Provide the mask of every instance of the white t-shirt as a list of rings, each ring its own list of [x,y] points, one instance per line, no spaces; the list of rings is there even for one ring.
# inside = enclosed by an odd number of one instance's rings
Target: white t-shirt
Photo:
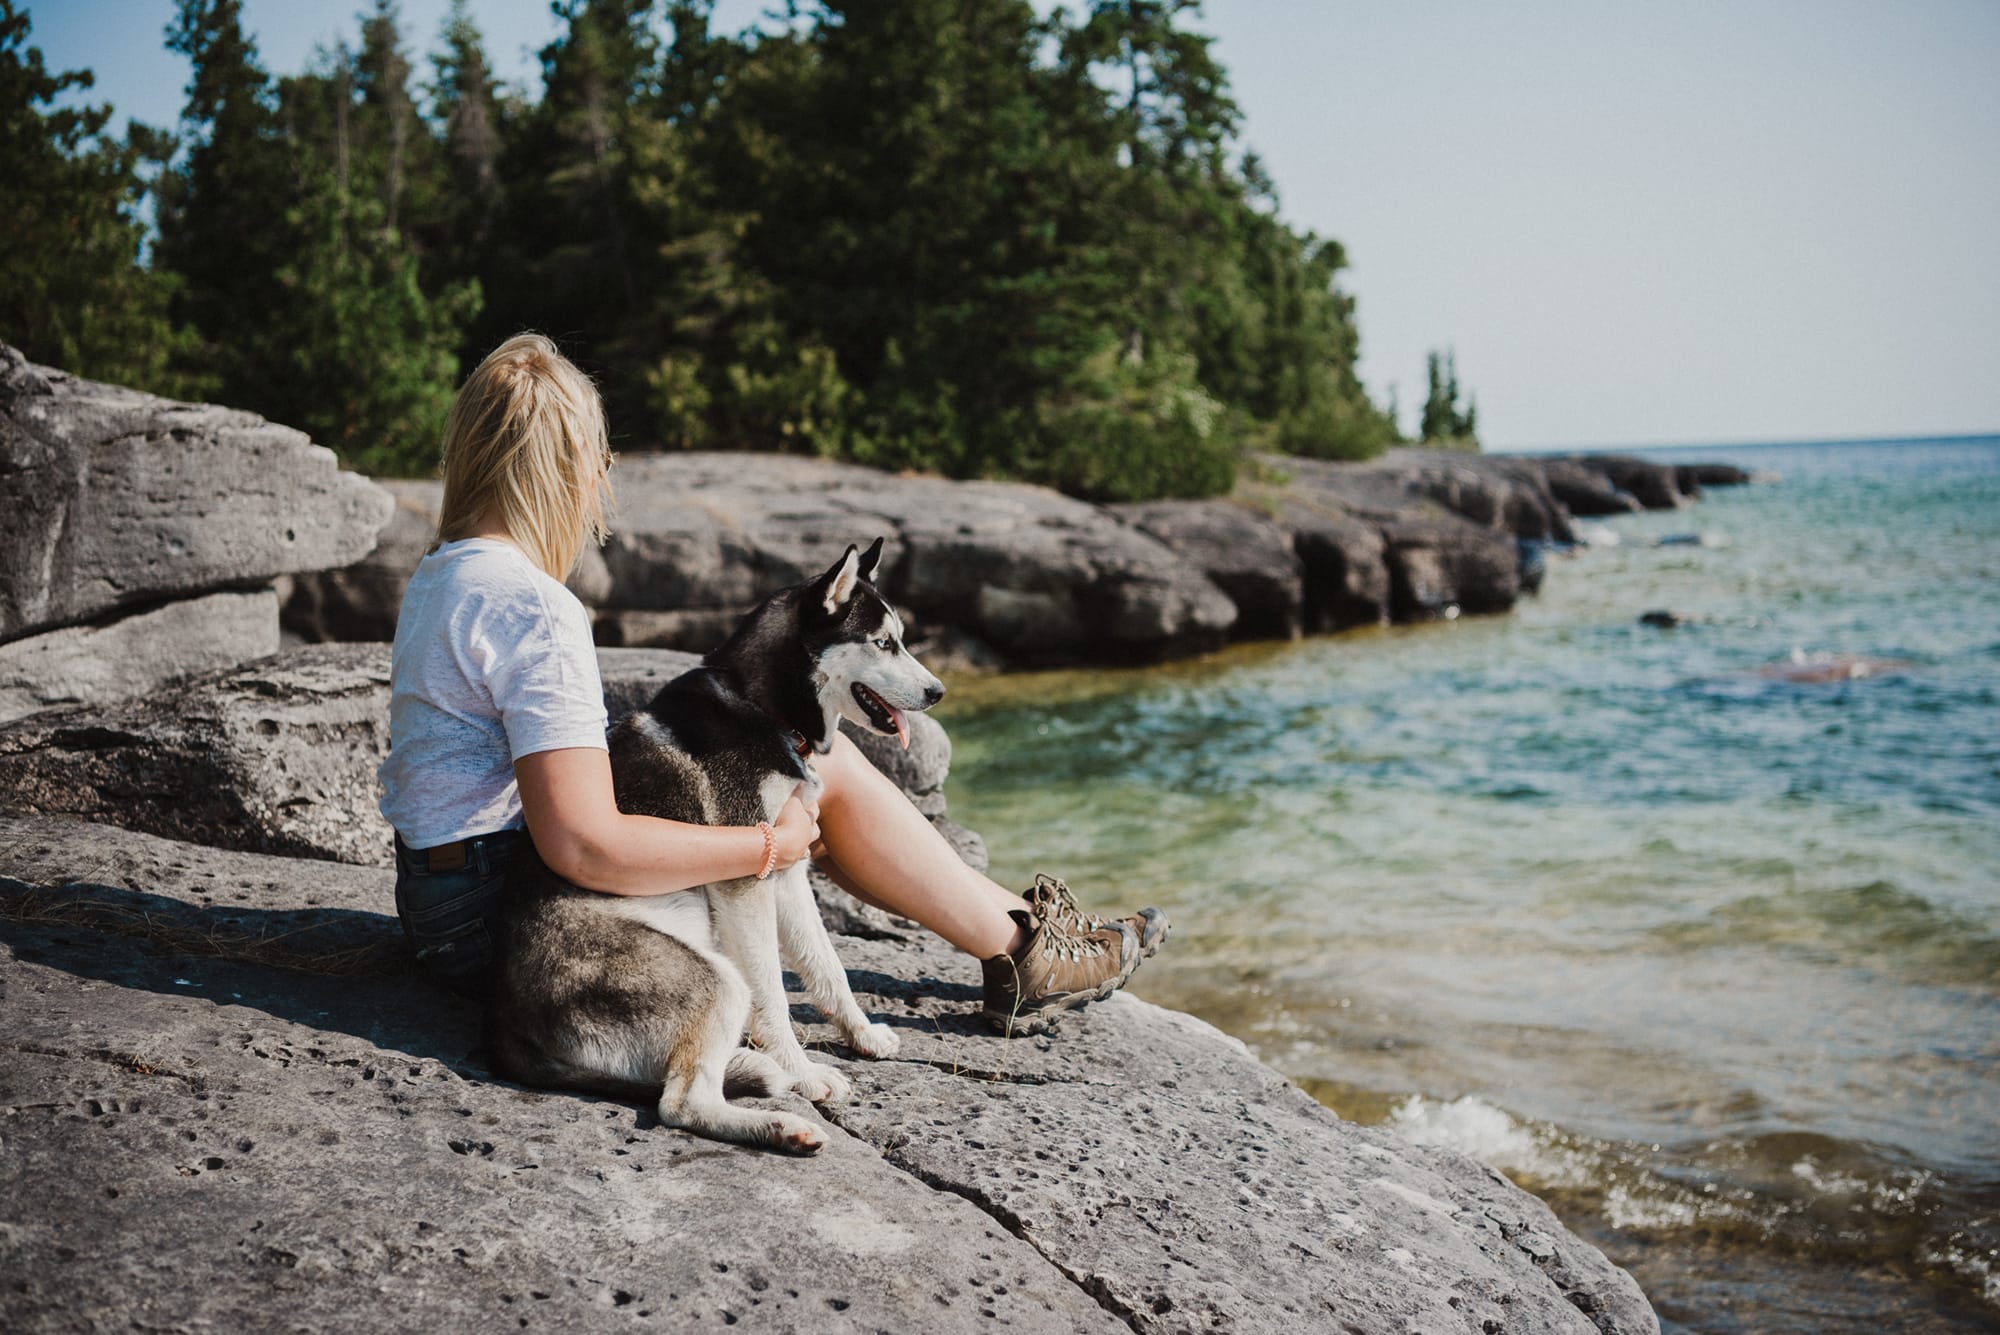
[[[553,749],[606,746],[607,717],[588,616],[577,597],[504,539],[472,538],[442,545],[419,564],[403,595],[392,656],[391,751],[377,771],[384,788],[380,811],[410,848],[423,849],[524,824],[511,763],[522,756]]]

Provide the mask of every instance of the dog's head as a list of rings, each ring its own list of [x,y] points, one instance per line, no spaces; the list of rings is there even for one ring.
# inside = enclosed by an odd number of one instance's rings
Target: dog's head
[[[805,641],[815,663],[815,684],[826,719],[828,744],[836,715],[881,734],[898,737],[905,748],[910,744],[906,711],[924,711],[941,699],[946,688],[906,650],[902,620],[871,583],[884,546],[880,537],[863,553],[852,545],[829,570],[805,586],[801,607]]]

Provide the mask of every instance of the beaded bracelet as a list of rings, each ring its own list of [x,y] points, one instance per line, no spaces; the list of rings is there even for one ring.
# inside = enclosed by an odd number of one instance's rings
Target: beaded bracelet
[[[776,868],[778,854],[773,826],[767,821],[759,821],[757,827],[762,835],[764,848],[764,857],[755,878],[761,881],[768,878]]]

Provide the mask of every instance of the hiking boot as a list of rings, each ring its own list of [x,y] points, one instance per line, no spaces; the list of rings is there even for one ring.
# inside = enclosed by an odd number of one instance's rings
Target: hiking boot
[[[1113,922],[1121,921],[1130,926],[1139,940],[1143,957],[1150,958],[1166,940],[1170,931],[1170,922],[1164,910],[1149,906],[1121,918],[1107,919],[1083,911],[1062,879],[1037,873],[1035,890],[1024,892],[1024,900],[1033,895],[1045,885],[1051,888],[1045,892],[1050,902],[1049,918],[1066,925],[1073,933],[1084,934],[1102,929]]]
[[[1082,932],[1056,916],[1061,911],[1051,888],[1041,882],[1027,895],[1029,905],[1008,915],[1023,927],[1027,938],[1018,950],[983,960],[984,1017],[1007,1037],[1045,1032],[1061,1012],[1104,997],[1121,987],[1143,956],[1138,936],[1123,920]]]

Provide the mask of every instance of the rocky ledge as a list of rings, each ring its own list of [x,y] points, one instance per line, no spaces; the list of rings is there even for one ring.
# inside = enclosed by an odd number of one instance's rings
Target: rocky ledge
[[[1398,449],[1361,465],[1268,455],[1255,460],[1233,495],[1213,500],[1095,506],[1031,485],[904,476],[813,458],[699,453],[627,456],[616,473],[619,504],[611,542],[588,558],[571,583],[593,611],[601,644],[707,650],[765,593],[818,572],[849,542],[887,538],[879,585],[908,612],[926,651],[961,665],[1024,666],[1157,660],[1211,649],[1225,642],[1508,609],[1538,583],[1542,548],[1573,542],[1572,516],[1687,504],[1706,486],[1745,480],[1729,467],[1682,468],[1605,455],[1551,460]],[[437,482],[384,482],[397,506],[376,550],[353,566],[289,580],[284,624],[303,641],[391,639],[402,586],[435,532]]]
[[[1733,468],[1677,468],[1613,456],[1547,460],[1401,450],[1361,465],[1266,455],[1252,461],[1234,495],[1213,500],[1098,507],[1035,486],[904,476],[812,458],[726,454],[633,455],[621,465],[614,539],[588,556],[571,582],[594,613],[600,644],[706,651],[763,595],[822,570],[848,542],[888,539],[879,584],[905,610],[928,658],[960,666],[1025,666],[1149,661],[1212,649],[1223,642],[1506,609],[1538,582],[1543,547],[1572,540],[1571,516],[1683,504],[1706,486],[1744,480]],[[13,522],[0,525],[0,721],[66,703],[104,704],[273,652],[282,622],[295,641],[389,641],[403,586],[433,536],[441,488],[435,481],[369,482],[291,429],[236,410],[166,400],[33,365],[0,343],[0,511]]]
[[[852,1061],[802,1002],[794,1009],[810,1040],[853,1075],[857,1097],[817,1112],[835,1132],[821,1156],[798,1162],[663,1129],[645,1107],[502,1082],[485,1064],[474,1009],[414,975],[400,944],[368,778],[386,737],[385,649],[326,645],[251,663],[113,710],[53,709],[0,729],[0,988],[9,1022],[0,1042],[0,1323],[9,1329],[196,1328],[366,1331],[741,1325],[754,1329],[958,1331],[1005,1323],[1047,1331],[1657,1332],[1638,1287],[1532,1197],[1474,1161],[1342,1121],[1199,1020],[1121,995],[1069,1018],[1056,1036],[1003,1041],[976,1022],[976,967],[907,924],[828,909],[861,1004],[902,1034],[898,1060]],[[927,728],[909,752],[876,752],[920,807],[941,821],[948,741]],[[605,655],[608,705],[627,709],[685,659],[633,651]]]

